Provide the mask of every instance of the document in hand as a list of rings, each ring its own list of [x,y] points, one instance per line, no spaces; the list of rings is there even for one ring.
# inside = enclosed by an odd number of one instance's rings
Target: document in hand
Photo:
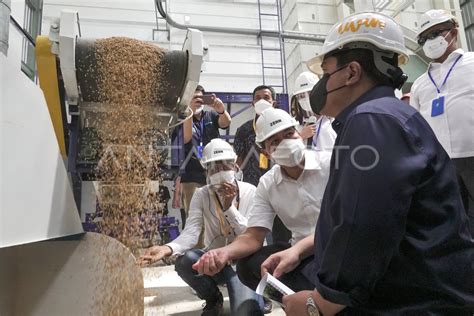
[[[259,283],[256,289],[256,293],[264,296],[275,301],[282,302],[282,296],[296,293],[288,287],[270,274],[266,273]]]

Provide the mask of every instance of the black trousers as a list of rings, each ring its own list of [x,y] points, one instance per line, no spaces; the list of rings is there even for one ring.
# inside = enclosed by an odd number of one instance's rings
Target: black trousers
[[[269,256],[275,253],[286,249],[292,246],[288,243],[278,242],[271,245],[265,246],[255,253],[245,258],[241,259],[237,262],[237,274],[241,282],[250,288],[255,290],[261,278],[261,273],[260,266]],[[304,290],[313,290],[315,285],[302,274],[302,269],[313,260],[313,256],[310,256],[302,261],[294,270],[286,274],[282,275],[279,279],[281,281],[291,289],[296,292]]]
[[[460,187],[461,195],[463,201],[464,207],[469,218],[471,235],[474,236],[474,157],[468,157],[466,158],[456,158],[452,159],[455,165],[458,182]]]

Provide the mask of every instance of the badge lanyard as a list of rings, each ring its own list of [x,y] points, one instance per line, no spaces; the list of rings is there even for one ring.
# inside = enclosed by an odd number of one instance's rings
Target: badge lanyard
[[[441,90],[444,86],[446,84],[447,80],[455,66],[460,59],[463,55],[459,55],[453,63],[447,73],[442,83],[439,87],[432,76],[430,69],[431,69],[431,64],[428,70],[428,75],[431,81],[435,87],[438,93],[437,98],[432,101],[432,107],[431,116],[434,117],[440,115],[444,113],[444,96],[441,95]]]
[[[268,169],[268,158],[262,153],[260,153],[259,156],[259,168],[264,169]],[[255,118],[254,117],[253,124],[253,129],[255,133],[256,127]]]
[[[200,133],[195,133],[199,135],[198,136],[199,146],[197,146],[197,151],[198,157],[196,158],[202,158],[203,145],[204,131],[204,118],[203,116],[199,122],[199,132]],[[196,132],[198,131],[197,127],[196,129]],[[196,126],[195,124],[194,126]]]
[[[313,138],[313,145],[315,149],[317,148],[317,144],[320,133],[322,122],[324,118],[325,117],[321,117],[321,118],[317,131],[316,136],[317,137]]]

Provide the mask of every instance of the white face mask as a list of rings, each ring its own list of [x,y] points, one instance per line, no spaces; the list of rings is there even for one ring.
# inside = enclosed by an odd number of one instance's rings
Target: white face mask
[[[300,163],[303,158],[304,151],[306,147],[301,139],[283,139],[280,143],[275,150],[271,155],[272,160],[279,165],[283,166],[292,167],[296,166]]]
[[[204,107],[203,105],[198,105],[195,110],[194,113],[194,115],[197,115],[203,111]]]
[[[263,99],[261,99],[254,104],[256,114],[259,115],[265,110],[273,107],[272,103],[269,102]]]
[[[308,112],[312,112],[311,105],[310,106],[310,101],[309,97],[305,97],[298,100],[298,101],[302,109]]]
[[[235,171],[233,170],[230,170],[226,171],[220,171],[216,173],[209,176],[208,179],[208,183],[212,185],[218,185],[226,182],[229,183],[233,183],[235,179]]]
[[[428,39],[423,46],[423,50],[426,56],[431,59],[437,59],[441,57],[446,51],[450,43],[448,43],[445,39],[450,32],[449,32],[444,36],[441,35],[433,39]]]

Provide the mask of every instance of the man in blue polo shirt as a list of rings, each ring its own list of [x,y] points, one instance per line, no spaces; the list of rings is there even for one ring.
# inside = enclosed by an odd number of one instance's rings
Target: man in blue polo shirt
[[[427,123],[417,111],[395,98],[393,88],[399,88],[407,79],[397,65],[407,59],[402,30],[390,17],[375,13],[361,13],[347,17],[330,30],[320,54],[307,63],[311,70],[324,75],[312,91],[311,105],[314,112],[335,117],[333,127],[338,135],[332,157],[329,177],[315,234],[314,261],[303,272],[314,282],[315,288],[284,297],[286,315],[471,315],[474,308],[474,244],[462,202],[453,164]],[[272,269],[278,262],[274,259]]]

